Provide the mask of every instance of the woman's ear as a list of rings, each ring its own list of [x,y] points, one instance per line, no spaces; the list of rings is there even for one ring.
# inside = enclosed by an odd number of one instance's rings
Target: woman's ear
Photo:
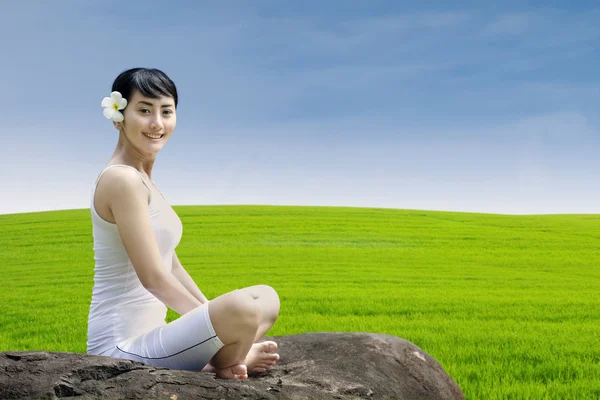
[[[114,125],[116,129],[120,131],[122,126],[121,127],[121,122],[117,122],[113,121],[113,125]]]

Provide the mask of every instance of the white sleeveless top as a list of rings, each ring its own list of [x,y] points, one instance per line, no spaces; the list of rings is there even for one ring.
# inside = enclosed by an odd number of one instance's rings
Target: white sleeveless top
[[[97,213],[94,206],[94,197],[97,184],[104,171],[112,167],[126,167],[135,169],[150,192],[149,216],[166,272],[171,272],[173,252],[182,237],[182,222],[155,185],[148,186],[137,169],[124,165],[111,165],[103,170],[97,179],[91,191],[91,201],[90,208],[92,221],[95,265],[94,272],[94,283],[88,319],[87,353],[100,355],[113,349],[116,344],[125,339],[143,334],[157,327],[166,325],[167,307],[143,287],[127,254],[122,242],[116,225],[101,218]]]

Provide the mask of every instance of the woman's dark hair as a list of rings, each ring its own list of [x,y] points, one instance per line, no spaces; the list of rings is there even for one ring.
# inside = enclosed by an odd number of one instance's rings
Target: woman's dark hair
[[[174,99],[175,107],[177,107],[178,101],[178,96],[176,87],[173,81],[163,72],[157,69],[139,68],[134,68],[122,72],[115,80],[112,86],[112,91],[118,91],[126,99],[130,101],[134,91],[137,90],[143,95],[150,98],[158,98],[162,96],[171,97]]]

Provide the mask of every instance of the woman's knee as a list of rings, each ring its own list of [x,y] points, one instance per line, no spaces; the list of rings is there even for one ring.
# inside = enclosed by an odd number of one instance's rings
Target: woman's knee
[[[268,285],[262,284],[260,285],[258,285],[261,289],[267,296],[275,298],[278,300],[279,300],[278,294],[274,288]]]
[[[241,291],[237,290],[217,297],[209,302],[209,316],[214,329],[216,333],[224,342],[229,343],[238,340],[240,334],[250,331],[258,329],[260,322],[260,310],[259,306],[250,295]]]
[[[251,295],[253,299],[255,299],[260,309],[260,318],[261,322],[268,322],[274,324],[278,317],[280,309],[280,300],[278,294],[274,288],[268,285],[260,284],[237,290]]]
[[[233,317],[240,319],[240,318],[247,322],[251,323],[255,322],[257,327],[261,311],[259,306],[252,296],[239,291],[235,291],[230,302],[227,303],[228,311]]]
[[[280,300],[277,291],[272,287],[268,285],[259,285],[262,294],[265,298],[267,305],[266,309],[262,311],[268,312],[268,314],[273,323],[274,323],[277,318],[279,314],[280,308]]]
[[[237,290],[251,294],[254,299],[266,299],[273,302],[279,304],[279,298],[278,294],[274,288],[268,285],[260,284]]]

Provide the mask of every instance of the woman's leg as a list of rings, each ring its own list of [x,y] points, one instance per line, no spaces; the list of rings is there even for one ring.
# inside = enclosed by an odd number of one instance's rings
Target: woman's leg
[[[226,346],[218,351],[209,363],[216,368],[227,368],[244,362],[253,344],[262,338],[267,331],[272,327],[279,313],[279,299],[275,290],[266,285],[258,285],[236,290],[218,297],[210,301],[209,313],[215,332]]]
[[[260,312],[258,306],[250,295],[237,290],[232,292],[227,293],[209,301],[209,316],[216,334],[224,344],[225,346],[218,351],[210,361],[211,365],[218,369],[222,369],[243,363],[254,342],[258,329]]]
[[[120,342],[108,356],[129,359],[160,367],[185,370],[200,371],[210,363],[214,368],[223,369],[241,364],[248,365],[248,372],[258,368],[268,369],[279,356],[269,351],[267,342],[263,347],[256,343],[273,324],[278,312],[279,300],[273,289],[263,285],[237,290],[218,297],[202,305],[164,326],[156,328],[149,332]],[[238,375],[243,372],[233,372]]]
[[[260,315],[259,327],[254,342],[257,342],[263,338],[266,333],[270,330],[277,320],[280,310],[280,301],[277,292],[271,287],[267,285],[257,285],[241,289],[236,289],[242,292],[250,294],[258,304]]]
[[[151,365],[173,369],[196,371],[201,371],[205,367],[218,351],[222,349],[225,345],[217,335],[211,323],[209,311],[210,302],[198,307],[167,324],[140,335],[126,339],[118,343],[110,354],[104,355],[120,358],[129,359]],[[239,315],[237,322],[232,325],[245,335],[253,335],[256,331],[256,322],[253,330],[248,328],[247,322],[250,318]],[[246,316],[251,313],[246,312]]]

